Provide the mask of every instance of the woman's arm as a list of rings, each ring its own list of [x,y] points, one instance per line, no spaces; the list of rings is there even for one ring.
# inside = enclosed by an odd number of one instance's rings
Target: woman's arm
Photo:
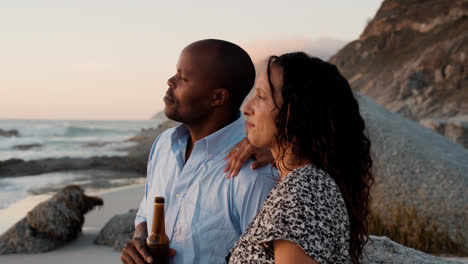
[[[275,240],[273,243],[274,249],[274,253],[275,263],[282,264],[294,264],[298,263],[311,264],[319,264],[319,263],[307,255],[303,249],[295,243],[288,240]]]

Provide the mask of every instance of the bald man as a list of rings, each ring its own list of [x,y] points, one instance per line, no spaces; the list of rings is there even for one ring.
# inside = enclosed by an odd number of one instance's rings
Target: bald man
[[[162,196],[166,197],[165,210],[165,225],[171,248],[175,250],[174,263],[225,263],[225,257],[256,214],[265,198],[274,185],[274,180],[270,168],[266,167],[251,171],[247,163],[241,167],[237,177],[226,179],[224,171],[227,164],[224,159],[237,143],[245,137],[243,120],[239,110],[241,104],[255,82],[255,72],[253,64],[248,54],[238,46],[226,41],[209,39],[192,43],[181,52],[177,65],[177,73],[168,80],[168,89],[164,97],[166,117],[183,124],[162,133],[155,141],[149,157],[145,192],[135,222],[136,229],[132,241],[126,244],[121,257],[122,263],[158,263],[150,255],[145,245],[148,232],[152,228],[153,202],[155,196]]]

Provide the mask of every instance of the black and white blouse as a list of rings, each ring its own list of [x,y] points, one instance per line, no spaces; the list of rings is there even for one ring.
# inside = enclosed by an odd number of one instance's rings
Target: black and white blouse
[[[284,179],[277,184],[265,200],[261,209],[232,249],[226,259],[230,263],[274,263],[273,241],[282,239],[292,241],[301,247],[306,254],[320,263],[350,263],[349,251],[350,241],[350,227],[345,202],[337,185],[328,174],[312,165],[306,165],[296,169],[288,174]]]

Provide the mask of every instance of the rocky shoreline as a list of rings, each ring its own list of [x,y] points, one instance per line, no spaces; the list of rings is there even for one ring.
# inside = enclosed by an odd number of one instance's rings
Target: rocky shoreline
[[[132,171],[144,175],[146,168],[142,168],[138,165],[139,163],[130,157],[93,157],[91,158],[55,158],[26,161],[19,159],[11,159],[4,161],[0,161],[0,177],[16,177],[30,175],[35,175],[54,172],[65,171],[88,170],[92,169],[126,171]]]

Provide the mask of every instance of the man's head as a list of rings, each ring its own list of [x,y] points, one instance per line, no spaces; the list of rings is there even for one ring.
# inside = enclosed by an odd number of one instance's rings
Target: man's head
[[[195,42],[186,47],[181,53],[177,65],[177,73],[168,80],[169,87],[164,98],[165,105],[165,112],[168,118],[187,124],[197,124],[206,120],[207,116],[217,111],[228,111],[228,116],[232,116],[237,113],[242,102],[254,84],[255,78],[255,70],[252,62],[248,54],[240,47],[232,43],[222,40],[208,39]]]

